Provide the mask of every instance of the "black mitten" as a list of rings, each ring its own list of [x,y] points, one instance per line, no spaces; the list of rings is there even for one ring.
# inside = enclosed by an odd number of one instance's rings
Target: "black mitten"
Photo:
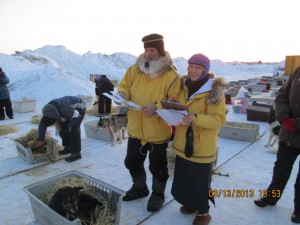
[[[185,152],[184,152],[186,157],[189,158],[193,155],[194,150],[194,146],[193,145],[194,139],[193,130],[191,125],[189,125],[186,132],[186,137]]]

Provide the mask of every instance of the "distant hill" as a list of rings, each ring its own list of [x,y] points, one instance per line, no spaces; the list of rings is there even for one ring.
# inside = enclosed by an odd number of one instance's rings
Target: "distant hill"
[[[89,80],[89,74],[106,74],[110,79],[120,81],[125,73],[127,68],[135,63],[137,56],[120,52],[110,55],[88,52],[82,55],[79,55],[67,49],[63,46],[52,46],[48,45],[35,50],[18,51],[14,54],[10,55],[0,53],[0,65],[10,79],[10,87],[12,99],[18,99],[24,97],[34,98],[38,100],[38,104],[43,104],[56,97],[60,97],[66,95],[78,95],[76,94],[95,96],[94,83]],[[223,76],[228,81],[242,79],[246,79],[252,77],[259,77],[263,75],[272,75],[273,70],[280,63],[250,63],[238,62],[226,63],[220,60],[212,60],[210,71],[215,73],[218,76]],[[187,60],[181,57],[172,59],[180,75],[186,74]]]

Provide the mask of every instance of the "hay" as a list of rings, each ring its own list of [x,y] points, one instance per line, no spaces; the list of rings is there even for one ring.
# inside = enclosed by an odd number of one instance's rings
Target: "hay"
[[[8,125],[3,125],[5,126],[0,126],[0,136],[7,135],[5,134],[12,133],[13,133],[17,130],[13,127]]]
[[[98,114],[98,104],[94,105],[89,109],[86,111],[86,115],[87,114],[91,116],[97,116]]]
[[[34,124],[39,124],[40,120],[41,120],[42,116],[33,116],[31,120],[31,123]]]
[[[44,202],[45,204],[49,205],[50,200],[57,190],[61,188],[66,186],[75,187],[81,187],[85,188],[81,191],[93,197],[103,204],[103,206],[101,209],[96,211],[100,213],[99,214],[95,223],[91,222],[90,225],[113,225],[115,221],[115,217],[108,207],[108,203],[102,195],[92,186],[86,183],[83,178],[76,176],[71,176],[66,178],[66,177],[61,179],[61,181],[56,183],[56,184],[40,197],[40,200]],[[84,221],[82,221],[82,224],[85,225]]]
[[[42,147],[38,149],[33,148],[37,142],[37,138],[38,130],[36,129],[31,129],[27,134],[15,139],[15,141],[19,143],[25,147],[23,148],[31,149],[33,158],[36,160],[39,160],[49,156],[53,156],[53,150],[55,149],[54,144],[55,144],[52,138],[50,133],[47,130],[45,136],[45,140]]]

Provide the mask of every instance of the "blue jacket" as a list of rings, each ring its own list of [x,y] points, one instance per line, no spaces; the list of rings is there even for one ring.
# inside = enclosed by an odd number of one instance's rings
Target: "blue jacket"
[[[59,121],[61,125],[63,130],[62,132],[67,132],[71,127],[75,125],[80,118],[85,114],[86,110],[86,105],[82,100],[81,98],[74,96],[64,96],[64,97],[51,100],[48,104],[54,105],[57,110],[60,118],[57,120]],[[47,128],[44,124],[40,123],[39,122],[38,133],[38,140],[43,140],[45,139],[45,135]],[[79,114],[78,118],[73,116],[76,109],[79,113]]]
[[[0,100],[9,99],[10,97],[10,93],[8,88],[7,85],[9,83],[9,79],[1,69],[0,71]]]

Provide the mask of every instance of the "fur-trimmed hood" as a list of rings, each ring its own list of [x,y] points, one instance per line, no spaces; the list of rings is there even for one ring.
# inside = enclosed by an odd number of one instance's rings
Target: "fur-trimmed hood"
[[[208,79],[208,81],[197,91],[190,97],[190,99],[194,96],[198,94],[201,94],[206,92],[210,92],[206,100],[208,104],[217,104],[221,99],[224,95],[224,91],[226,88],[226,84],[225,80],[221,77],[218,77],[214,79]],[[188,77],[187,75],[182,78],[183,80],[183,84],[185,84],[185,82]]]
[[[170,54],[167,52],[164,53],[166,54],[165,56],[161,56],[157,59],[149,61],[147,61],[147,60],[144,53],[139,56],[136,61],[136,65],[137,64],[140,71],[146,74],[149,74],[152,79],[162,75],[166,72],[170,70],[173,66]],[[148,65],[148,66],[145,65],[149,64]]]

